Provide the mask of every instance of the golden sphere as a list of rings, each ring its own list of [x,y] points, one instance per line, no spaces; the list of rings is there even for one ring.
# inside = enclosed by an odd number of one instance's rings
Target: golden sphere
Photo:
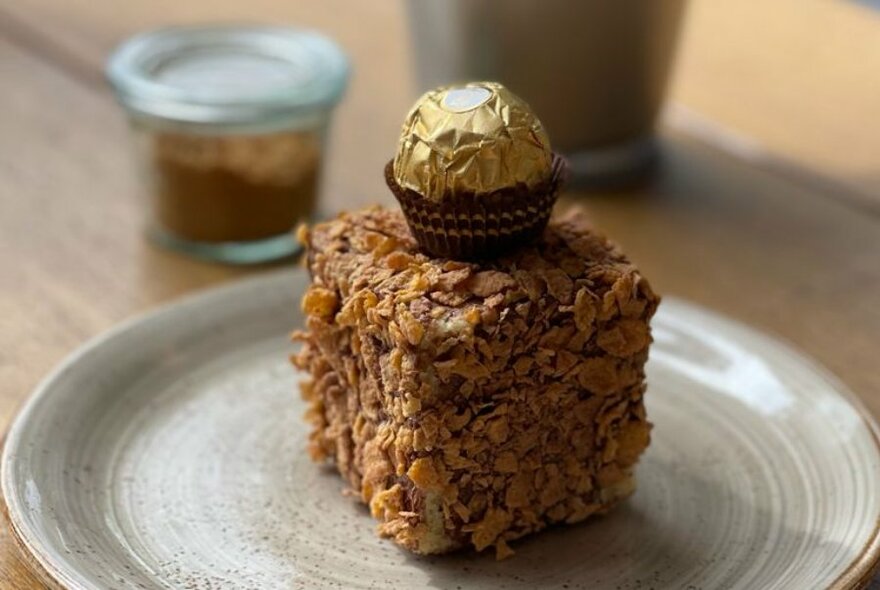
[[[462,85],[440,87],[424,94],[410,110],[403,125],[397,153],[393,163],[394,180],[403,188],[413,190],[429,200],[440,201],[452,197],[487,193],[520,186],[529,190],[546,181],[551,173],[553,155],[548,137],[541,123],[526,103],[498,82],[473,82]]]

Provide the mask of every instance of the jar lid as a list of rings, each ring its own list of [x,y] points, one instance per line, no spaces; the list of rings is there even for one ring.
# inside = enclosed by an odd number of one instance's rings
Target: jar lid
[[[110,58],[107,67],[107,76],[122,104],[134,114],[166,121],[210,125],[245,126],[286,123],[329,109],[339,101],[347,84],[350,69],[348,59],[336,43],[317,32],[292,28],[264,26],[167,27],[136,36],[121,45]]]

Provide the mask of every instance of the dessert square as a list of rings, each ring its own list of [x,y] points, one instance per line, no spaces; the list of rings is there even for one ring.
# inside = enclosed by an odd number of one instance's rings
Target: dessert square
[[[301,301],[307,317],[305,329],[293,337],[304,344],[293,362],[311,376],[302,388],[312,429],[308,451],[316,461],[330,460],[379,522],[378,533],[419,554],[441,553],[469,546],[479,551],[493,546],[500,558],[511,554],[508,542],[556,523],[575,523],[611,508],[634,491],[633,467],[649,442],[650,428],[643,403],[646,361],[651,340],[649,322],[660,301],[644,278],[615,245],[593,230],[582,212],[551,219],[540,240],[504,255],[477,263],[430,257],[420,251],[401,212],[376,207],[340,216],[301,233],[312,283]]]

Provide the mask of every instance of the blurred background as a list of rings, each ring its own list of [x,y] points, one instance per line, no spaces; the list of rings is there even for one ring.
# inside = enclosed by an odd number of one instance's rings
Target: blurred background
[[[779,0],[769,3],[753,0],[742,2],[692,2],[685,12],[664,120],[675,127],[713,136],[748,155],[758,151],[801,168],[806,173],[827,176],[866,201],[876,201],[880,188],[880,122],[877,115],[880,96],[878,14],[867,5],[839,0]],[[340,0],[318,2],[262,0],[240,3],[148,1],[126,3],[125,8],[84,0],[7,2],[0,10],[4,48],[3,70],[7,99],[27,103],[35,111],[46,105],[36,99],[60,90],[58,76],[77,81],[76,86],[61,91],[69,97],[67,117],[97,117],[102,123],[92,126],[93,135],[123,134],[121,113],[106,106],[111,94],[103,79],[104,62],[114,47],[135,33],[167,24],[237,22],[279,23],[318,29],[336,40],[351,57],[354,68],[352,83],[332,128],[333,162],[344,162],[327,177],[326,193],[362,200],[380,197],[385,193],[380,174],[361,172],[378,170],[393,151],[402,117],[421,89],[416,79],[414,41],[406,5],[401,2],[362,3]],[[16,113],[24,106],[5,107],[5,126],[25,127],[30,121]],[[551,67],[565,70],[569,65],[563,57]],[[48,128],[53,116],[43,111],[41,118]]]

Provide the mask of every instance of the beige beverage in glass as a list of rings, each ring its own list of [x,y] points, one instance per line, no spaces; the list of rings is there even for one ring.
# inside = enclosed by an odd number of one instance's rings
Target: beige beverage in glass
[[[525,99],[540,115],[554,145],[568,156],[577,180],[592,181],[629,177],[647,167],[654,159],[653,129],[665,95],[685,0],[619,0],[615,2],[592,0],[469,0],[409,0],[413,44],[415,48],[419,90],[467,79],[499,80]]]

